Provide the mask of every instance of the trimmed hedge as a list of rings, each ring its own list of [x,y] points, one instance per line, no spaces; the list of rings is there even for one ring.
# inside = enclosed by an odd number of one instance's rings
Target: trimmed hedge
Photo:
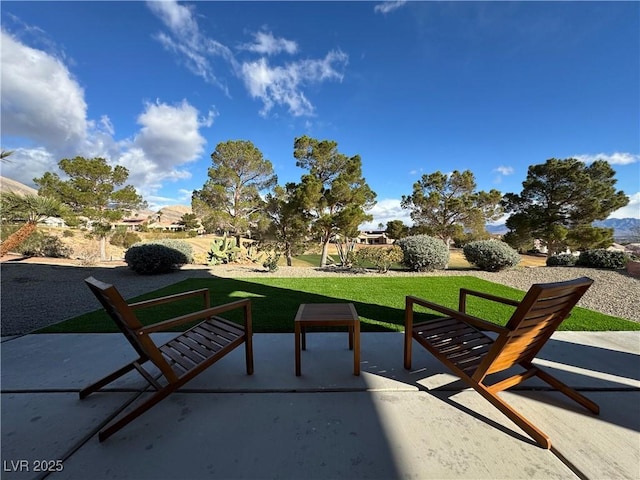
[[[191,245],[181,240],[163,239],[148,243],[139,243],[134,245],[125,252],[125,261],[132,270],[139,274],[153,274],[166,273],[179,268],[181,265],[193,262],[193,251]]]
[[[603,249],[594,249],[581,252],[576,263],[576,266],[610,269],[621,269],[625,268],[628,257],[623,251],[611,251]]]
[[[463,247],[463,252],[466,260],[480,269],[485,271],[494,272],[517,266],[520,262],[521,258],[517,251],[504,242],[493,240],[482,240],[469,243]]]
[[[414,235],[397,240],[396,243],[402,250],[403,254],[403,264],[412,270],[420,272],[446,268],[449,261],[449,251],[446,244],[442,240],[426,235]]]
[[[566,253],[561,254],[557,254],[551,256],[546,259],[546,266],[552,267],[556,266],[565,267],[572,267],[576,265],[577,259],[578,257],[572,254]]]

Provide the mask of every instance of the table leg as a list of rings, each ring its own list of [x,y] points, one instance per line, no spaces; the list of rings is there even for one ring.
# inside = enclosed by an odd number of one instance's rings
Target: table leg
[[[302,350],[306,350],[306,330],[305,328],[301,326],[300,328],[302,337],[301,343],[302,347]]]
[[[359,321],[356,321],[353,328],[353,340],[354,346],[353,344],[354,356],[354,375],[359,376],[360,374],[360,325]]]
[[[300,336],[301,332],[300,324],[296,322],[295,327],[295,372],[296,376],[301,376],[301,353],[300,349],[301,345],[301,340]]]
[[[349,342],[349,349],[352,350],[353,350],[354,346],[353,344],[354,328],[353,326],[348,326]]]

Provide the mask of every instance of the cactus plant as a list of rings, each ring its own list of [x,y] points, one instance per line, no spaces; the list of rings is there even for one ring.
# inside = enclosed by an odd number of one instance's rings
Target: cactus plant
[[[227,234],[225,233],[222,239],[216,239],[212,241],[211,248],[208,253],[208,261],[209,265],[217,265],[223,263],[229,263],[235,261],[236,256],[241,249],[235,245],[233,238],[227,238]]]

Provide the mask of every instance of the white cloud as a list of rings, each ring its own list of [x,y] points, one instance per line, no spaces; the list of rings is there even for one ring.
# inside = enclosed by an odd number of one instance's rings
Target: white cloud
[[[640,192],[629,195],[629,204],[626,206],[613,212],[608,218],[636,218],[640,219]]]
[[[147,157],[151,159],[160,168],[169,168],[176,164],[186,163],[197,159],[203,151],[206,140],[199,134],[199,128],[204,124],[198,117],[198,111],[184,99],[179,105],[173,106],[159,102],[146,104],[144,111],[139,115],[137,121],[142,127],[139,133],[135,138],[134,144],[142,149]]]
[[[406,4],[406,0],[393,0],[391,1],[386,1],[380,4],[379,4],[374,7],[374,12],[379,13],[386,14],[392,11],[396,10],[400,8]]]
[[[84,92],[73,78],[64,62],[43,51],[25,45],[2,31],[2,88],[1,92],[3,149],[14,150],[9,162],[2,162],[2,175],[35,188],[33,178],[41,177],[45,172],[54,172],[64,177],[58,166],[59,159],[80,155],[88,158],[101,157],[112,163],[126,166],[130,173],[127,183],[133,185],[145,198],[152,197],[161,189],[164,182],[190,178],[191,174],[183,166],[201,157],[206,141],[199,131],[213,124],[216,112],[212,110],[202,117],[197,109],[184,100],[175,106],[160,102],[146,104],[138,117],[139,132],[131,138],[118,141],[114,138],[116,129],[109,117],[103,114],[98,120],[87,119]],[[173,24],[180,25],[181,19],[172,19]]]
[[[501,175],[506,176],[511,175],[514,173],[514,169],[512,167],[506,166],[500,166],[493,170]]]
[[[232,73],[240,78],[252,98],[261,100],[263,104],[260,114],[265,116],[276,106],[283,106],[294,116],[312,116],[315,108],[302,90],[305,86],[331,80],[342,80],[343,76],[340,70],[347,64],[348,56],[340,50],[332,50],[322,59],[295,60],[284,65],[270,65],[265,56],[285,52],[292,55],[298,52],[298,46],[295,41],[276,37],[270,32],[261,31],[253,34],[254,43],[240,45],[240,50],[260,55],[257,59],[238,61],[228,47],[217,41],[204,35],[200,30],[194,13],[195,7],[179,5],[174,1],[152,2],[147,3],[151,11],[159,17],[170,32],[156,35],[157,40],[168,50],[173,52],[195,74],[211,83],[216,84],[228,94],[227,87],[220,82],[214,72],[212,61],[218,57],[223,58],[230,65]]]
[[[84,97],[84,92],[62,61],[43,51],[26,46],[4,31],[1,31],[2,51],[0,69],[2,73],[0,95],[2,99],[1,105],[2,127],[3,136],[28,137],[37,143],[61,153],[74,152],[84,142],[88,125],[86,120],[87,106]]]
[[[290,63],[285,66],[271,66],[265,58],[250,62],[243,63],[241,70],[244,82],[251,96],[262,100],[264,106],[260,113],[264,116],[276,105],[286,106],[291,114],[295,116],[312,115],[315,108],[305,96],[302,87],[307,84],[319,82],[330,79],[341,80],[343,76],[336,68],[347,63],[347,55],[340,51],[331,51],[321,60],[306,60]]]
[[[615,152],[611,154],[600,153],[598,154],[590,154],[576,155],[573,157],[587,164],[592,163],[597,160],[604,160],[613,165],[629,165],[640,161],[640,154],[635,154],[623,152]]]
[[[297,42],[283,38],[275,38],[271,32],[261,31],[253,34],[255,42],[251,44],[244,44],[239,48],[263,55],[272,55],[284,52],[291,54],[297,53],[298,47]]]
[[[226,87],[220,82],[215,74],[211,58],[220,57],[227,59],[236,67],[232,52],[228,47],[201,34],[197,22],[194,17],[193,12],[194,7],[186,5],[180,5],[174,1],[150,1],[146,3],[150,10],[159,17],[172,34],[159,33],[156,38],[165,48],[178,56],[193,73],[201,77],[208,82],[217,85],[226,92]]]
[[[149,1],[147,4],[151,11],[155,13],[173,32],[179,35],[191,35],[198,32],[198,28],[197,24],[193,18],[192,11],[192,7],[188,5],[180,5],[174,1]]]
[[[382,223],[385,229],[388,221],[397,220],[401,220],[406,225],[413,225],[413,221],[411,220],[409,211],[401,208],[401,201],[398,199],[384,199],[377,202],[367,213],[374,216],[372,221],[360,226],[361,230],[374,230],[378,229],[378,224]]]
[[[41,177],[46,171],[58,171],[58,159],[43,147],[36,148],[20,148],[10,149],[13,153],[7,160],[3,160],[1,168],[1,175],[24,184],[33,188],[38,188],[33,181],[34,178]]]
[[[206,142],[199,129],[212,124],[215,113],[210,111],[207,117],[201,118],[198,111],[184,99],[180,104],[174,106],[159,102],[146,104],[144,110],[138,117],[138,123],[141,127],[139,133],[132,139],[120,143],[121,152],[117,159],[117,163],[126,167],[130,172],[129,183],[133,184],[145,198],[150,200],[166,181],[173,181],[190,178],[192,173],[184,169],[185,165],[198,159],[203,152]]]
[[[507,166],[499,166],[493,170],[493,172],[497,172],[498,174],[494,179],[494,183],[497,184],[501,184],[502,182],[503,176],[508,176],[513,174],[515,170],[511,167]]]

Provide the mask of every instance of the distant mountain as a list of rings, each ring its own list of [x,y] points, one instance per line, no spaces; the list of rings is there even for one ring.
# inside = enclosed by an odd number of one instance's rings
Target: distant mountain
[[[636,218],[627,218],[617,219],[609,219],[594,222],[593,225],[597,227],[610,228],[614,228],[614,238],[618,239],[621,238],[628,238],[637,235],[638,229],[640,229],[640,219]],[[505,234],[508,230],[504,224],[498,224],[494,225],[487,225],[486,228],[489,233],[500,235]]]
[[[182,216],[187,213],[192,213],[192,210],[190,206],[180,205],[173,205],[161,209],[160,222],[164,224],[167,223],[171,224],[175,224],[179,222]]]
[[[636,218],[627,218],[617,219],[609,219],[594,222],[593,225],[597,227],[612,228],[614,229],[614,238],[619,239],[632,237],[638,235],[638,231],[640,230],[640,219]]]
[[[192,212],[191,207],[183,205],[175,205],[173,206],[163,207],[160,211],[160,222],[163,224],[170,224],[179,222],[183,214]],[[21,195],[26,195],[30,194],[37,195],[37,190],[19,182],[8,178],[0,176],[0,192],[14,192]],[[157,218],[158,216],[158,212],[149,210],[135,212],[131,217],[146,218],[150,217]]]
[[[37,190],[14,180],[4,177],[0,177],[0,192],[12,192],[16,193],[20,195],[37,195]]]

